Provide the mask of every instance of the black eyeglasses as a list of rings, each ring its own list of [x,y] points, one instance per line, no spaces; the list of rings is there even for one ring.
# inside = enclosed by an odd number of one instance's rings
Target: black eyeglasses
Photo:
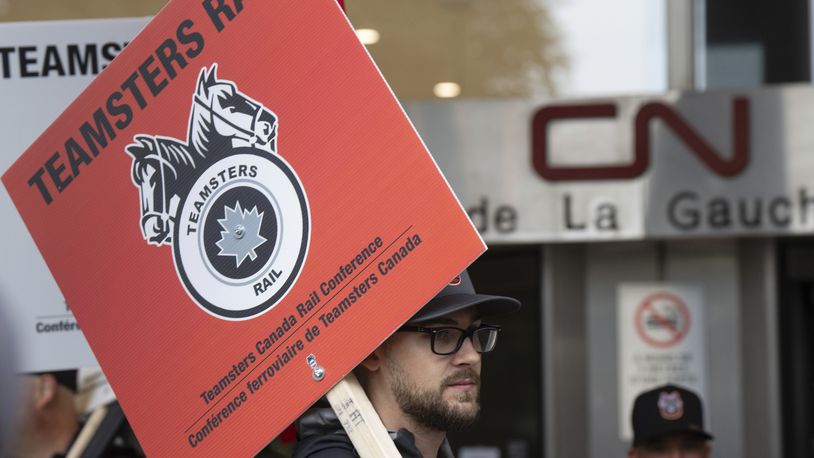
[[[476,351],[480,353],[486,353],[492,351],[496,344],[497,336],[500,330],[500,326],[484,324],[478,327],[473,327],[465,330],[457,327],[431,327],[433,328],[410,326],[404,325],[397,331],[408,332],[416,332],[427,333],[431,335],[431,348],[433,352],[438,355],[450,355],[456,353],[461,347],[465,338],[470,338]]]

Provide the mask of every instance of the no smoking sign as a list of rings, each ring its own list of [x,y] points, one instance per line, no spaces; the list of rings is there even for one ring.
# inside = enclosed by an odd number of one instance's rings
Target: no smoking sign
[[[688,307],[681,298],[674,294],[666,292],[657,292],[646,297],[638,307],[635,316],[635,326],[638,336],[646,343],[652,346],[662,348],[672,347],[682,341],[689,331],[691,323]]]

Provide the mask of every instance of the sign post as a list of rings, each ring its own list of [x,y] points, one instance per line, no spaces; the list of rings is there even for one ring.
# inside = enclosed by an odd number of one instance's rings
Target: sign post
[[[327,393],[327,398],[347,434],[361,458],[397,458],[401,457],[387,431],[359,383],[354,374],[350,373]]]
[[[2,177],[7,190],[75,315],[147,454],[162,456],[248,456],[256,453],[345,375],[486,248],[443,176],[334,0],[255,2],[224,1],[196,3],[172,0]]]

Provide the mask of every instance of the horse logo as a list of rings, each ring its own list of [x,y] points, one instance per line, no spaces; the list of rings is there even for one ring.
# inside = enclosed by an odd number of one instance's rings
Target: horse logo
[[[157,247],[171,245],[177,273],[186,290],[196,303],[209,313],[220,318],[232,320],[249,319],[269,310],[285,296],[298,277],[307,253],[310,237],[310,213],[303,186],[293,169],[277,152],[278,118],[262,104],[239,91],[235,82],[217,78],[217,64],[201,70],[192,99],[186,141],[158,135],[137,134],[125,150],[133,158],[131,178],[140,195],[140,227],[145,242]]]
[[[658,405],[660,415],[667,420],[676,420],[682,418],[684,414],[684,405],[682,397],[678,391],[666,392],[668,391],[662,391],[659,396]]]

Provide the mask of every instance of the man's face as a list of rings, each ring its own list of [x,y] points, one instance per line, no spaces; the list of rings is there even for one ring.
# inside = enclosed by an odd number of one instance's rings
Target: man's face
[[[703,438],[690,434],[678,433],[680,434],[670,434],[632,449],[629,454],[629,458],[708,458],[710,454],[710,446]]]
[[[440,431],[457,431],[469,426],[478,418],[481,362],[481,354],[476,351],[470,339],[466,338],[457,353],[444,356],[434,354],[431,349],[431,335],[426,333],[408,332],[398,332],[390,338],[384,348],[383,359],[383,369],[391,389],[402,411],[423,426]],[[476,319],[474,308],[462,310],[422,325],[427,328],[450,326],[466,329],[480,325],[480,320]]]

